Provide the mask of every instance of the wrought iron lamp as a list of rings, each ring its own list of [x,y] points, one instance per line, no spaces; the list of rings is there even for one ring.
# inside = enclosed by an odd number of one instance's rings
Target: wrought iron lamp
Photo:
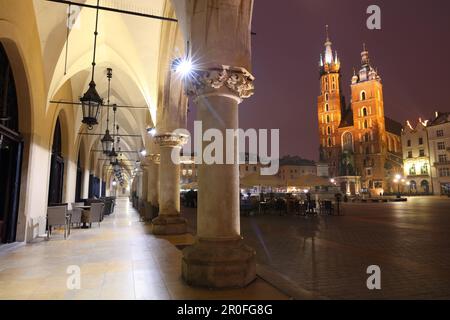
[[[101,140],[103,152],[105,155],[109,155],[112,151],[114,140],[109,131],[109,118],[110,98],[110,91],[111,85],[110,87],[112,75],[112,69],[108,67],[107,71],[108,83],[108,90],[107,111],[107,126],[105,134]]]
[[[92,73],[91,82],[89,83],[89,87],[85,94],[80,99],[82,106],[83,118],[82,123],[86,124],[91,131],[93,126],[98,124],[98,120],[97,120],[101,106],[103,105],[103,99],[99,95],[96,89],[96,85],[94,79],[96,62],[96,51],[98,31],[99,4],[99,0],[97,0],[97,5],[96,22],[94,36],[94,49],[92,67]]]

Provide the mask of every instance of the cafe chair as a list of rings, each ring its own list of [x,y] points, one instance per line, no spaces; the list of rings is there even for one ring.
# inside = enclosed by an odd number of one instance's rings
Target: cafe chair
[[[48,207],[47,212],[47,239],[49,239],[52,231],[53,226],[54,227],[64,227],[64,239],[67,239],[69,223],[70,217],[67,211],[67,206],[65,205],[63,206],[56,206]]]

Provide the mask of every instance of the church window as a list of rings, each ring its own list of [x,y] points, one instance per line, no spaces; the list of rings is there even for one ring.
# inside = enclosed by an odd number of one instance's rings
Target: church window
[[[363,107],[362,110],[362,115],[363,117],[367,117],[368,116],[368,112],[366,107]]]
[[[346,132],[343,136],[342,141],[343,139],[343,151],[353,152],[353,137],[352,133],[348,132]]]
[[[325,104],[325,112],[328,112],[329,110],[329,104],[327,104],[329,103]]]
[[[360,100],[366,100],[366,92],[365,91],[361,91],[360,96]]]

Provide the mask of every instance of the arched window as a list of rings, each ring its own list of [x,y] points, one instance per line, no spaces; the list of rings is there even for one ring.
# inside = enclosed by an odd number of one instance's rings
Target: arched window
[[[325,112],[328,112],[329,110],[329,105],[327,102],[325,105]]]
[[[367,129],[368,127],[368,121],[366,120],[364,120],[364,124],[363,125],[364,129]]]
[[[365,91],[361,91],[360,96],[360,100],[364,101],[365,99],[366,101],[366,92]]]
[[[330,117],[328,114],[326,117],[326,123],[330,123]]]
[[[327,129],[327,134],[330,135],[331,135],[332,131],[330,126],[328,126]]]
[[[364,107],[361,109],[361,113],[363,117],[367,117],[368,115],[368,111],[366,107]]]
[[[325,101],[328,101],[329,99],[329,95],[327,92],[325,95]]]
[[[353,152],[353,136],[351,132],[345,132],[342,139],[343,143],[343,151]]]

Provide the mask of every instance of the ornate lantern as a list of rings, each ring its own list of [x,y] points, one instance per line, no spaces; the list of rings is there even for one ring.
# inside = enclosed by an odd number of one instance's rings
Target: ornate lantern
[[[96,22],[94,36],[94,47],[92,67],[92,73],[91,82],[89,83],[89,87],[85,94],[80,99],[82,107],[83,117],[82,123],[86,124],[90,130],[94,127],[93,126],[98,124],[97,120],[101,106],[103,105],[103,100],[99,95],[96,89],[96,85],[94,80],[96,60],[96,48],[98,32],[99,1],[97,0],[97,5]]]

